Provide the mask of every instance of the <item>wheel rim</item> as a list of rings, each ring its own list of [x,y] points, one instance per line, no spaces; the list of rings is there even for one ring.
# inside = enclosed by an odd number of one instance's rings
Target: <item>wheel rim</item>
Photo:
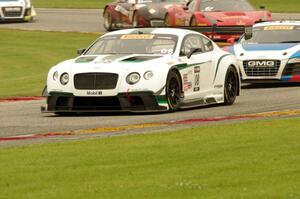
[[[178,81],[174,78],[173,77],[170,81],[168,88],[168,99],[170,103],[171,108],[175,107],[179,102],[180,98],[180,90]]]
[[[232,71],[230,71],[226,80],[226,86],[225,84],[226,94],[229,100],[236,98],[234,97],[236,97],[237,89],[237,82],[235,73]]]

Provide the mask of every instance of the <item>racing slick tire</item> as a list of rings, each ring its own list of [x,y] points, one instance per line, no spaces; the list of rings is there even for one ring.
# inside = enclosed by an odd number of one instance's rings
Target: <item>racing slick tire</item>
[[[108,31],[112,31],[112,16],[111,12],[107,9],[106,9],[103,16],[104,16],[104,28]]]
[[[173,70],[171,71],[170,71],[167,78],[166,87],[166,96],[169,109],[170,112],[174,112],[178,110],[180,106],[181,87],[181,83],[179,75]]]
[[[190,26],[193,27],[197,26],[196,19],[194,15],[193,15],[190,20]]]
[[[224,104],[227,105],[231,105],[233,104],[235,100],[237,95],[238,95],[239,83],[238,76],[236,71],[233,66],[230,66],[227,70],[225,78],[224,89]]]
[[[170,17],[169,14],[166,14],[164,20],[164,26],[166,27],[170,27],[171,25],[170,21]]]
[[[140,27],[139,19],[139,15],[137,11],[135,12],[134,13],[132,20],[132,24],[134,28],[136,28]]]

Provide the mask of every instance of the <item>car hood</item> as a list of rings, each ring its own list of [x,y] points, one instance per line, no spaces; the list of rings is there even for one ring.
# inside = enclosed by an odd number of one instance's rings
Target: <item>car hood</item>
[[[299,44],[287,43],[289,44],[284,43],[286,44],[238,44],[234,46],[233,52],[239,60],[245,60],[266,59],[275,59],[282,60],[300,56],[300,46]]]
[[[16,6],[24,6],[25,4],[24,0],[20,0],[14,1],[9,0],[7,1],[0,1],[0,6],[3,7],[8,7],[13,6],[11,7]]]
[[[58,65],[57,67],[63,70],[72,74],[90,72],[105,72],[118,73],[134,71],[138,72],[144,70],[148,66],[149,68],[157,66],[156,62],[161,63],[165,63],[169,56],[155,55],[135,54],[137,55],[97,55],[99,56],[93,55],[84,55],[72,60],[69,60]]]
[[[233,11],[229,11],[227,12],[205,12],[205,16],[206,16],[209,18],[211,18],[217,21],[217,25],[229,25],[227,26],[234,25],[252,25],[257,22],[262,21],[266,20],[265,19],[268,15],[267,11],[247,11],[243,12]]]

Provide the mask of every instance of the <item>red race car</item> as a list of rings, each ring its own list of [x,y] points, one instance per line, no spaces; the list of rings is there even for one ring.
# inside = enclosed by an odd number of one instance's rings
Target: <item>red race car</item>
[[[186,0],[118,0],[105,6],[103,15],[104,19],[104,28],[109,31],[116,29],[131,27],[151,27],[164,26],[164,19],[166,15],[167,11],[170,6],[176,5],[180,7],[184,7],[186,3]]]
[[[169,7],[166,15],[164,20],[165,26],[179,26],[202,27],[203,31],[202,32],[215,40],[221,40],[225,41],[229,39],[233,39],[237,40],[241,35],[244,31],[246,26],[251,26],[256,23],[266,21],[272,21],[272,14],[268,11],[264,10],[264,6],[259,7],[263,10],[258,11],[253,8],[248,2],[247,0],[192,0],[185,6],[176,6],[176,5]],[[212,27],[211,31],[205,32],[205,27]]]

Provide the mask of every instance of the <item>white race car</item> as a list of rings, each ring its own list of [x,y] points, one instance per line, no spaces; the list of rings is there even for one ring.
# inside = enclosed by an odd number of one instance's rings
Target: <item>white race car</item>
[[[228,51],[236,55],[240,63],[239,64],[241,72],[242,81],[258,83],[263,82],[300,82],[300,21],[275,21],[269,22],[259,23],[253,26],[252,30],[247,33],[232,47],[227,48]]]
[[[187,30],[162,28],[160,29],[129,29],[108,33],[96,40],[90,47],[79,52],[79,57],[61,63],[51,68],[48,74],[45,95],[47,99],[47,106],[42,108],[42,112],[53,112],[59,114],[63,114],[67,112],[90,112],[113,111],[129,111],[133,112],[142,111],[173,111],[182,108],[219,103],[223,103],[229,105],[233,104],[240,91],[240,80],[236,57],[222,50],[213,42],[205,36],[199,33]]]
[[[0,21],[31,21],[36,14],[32,5],[31,0],[0,0]]]

